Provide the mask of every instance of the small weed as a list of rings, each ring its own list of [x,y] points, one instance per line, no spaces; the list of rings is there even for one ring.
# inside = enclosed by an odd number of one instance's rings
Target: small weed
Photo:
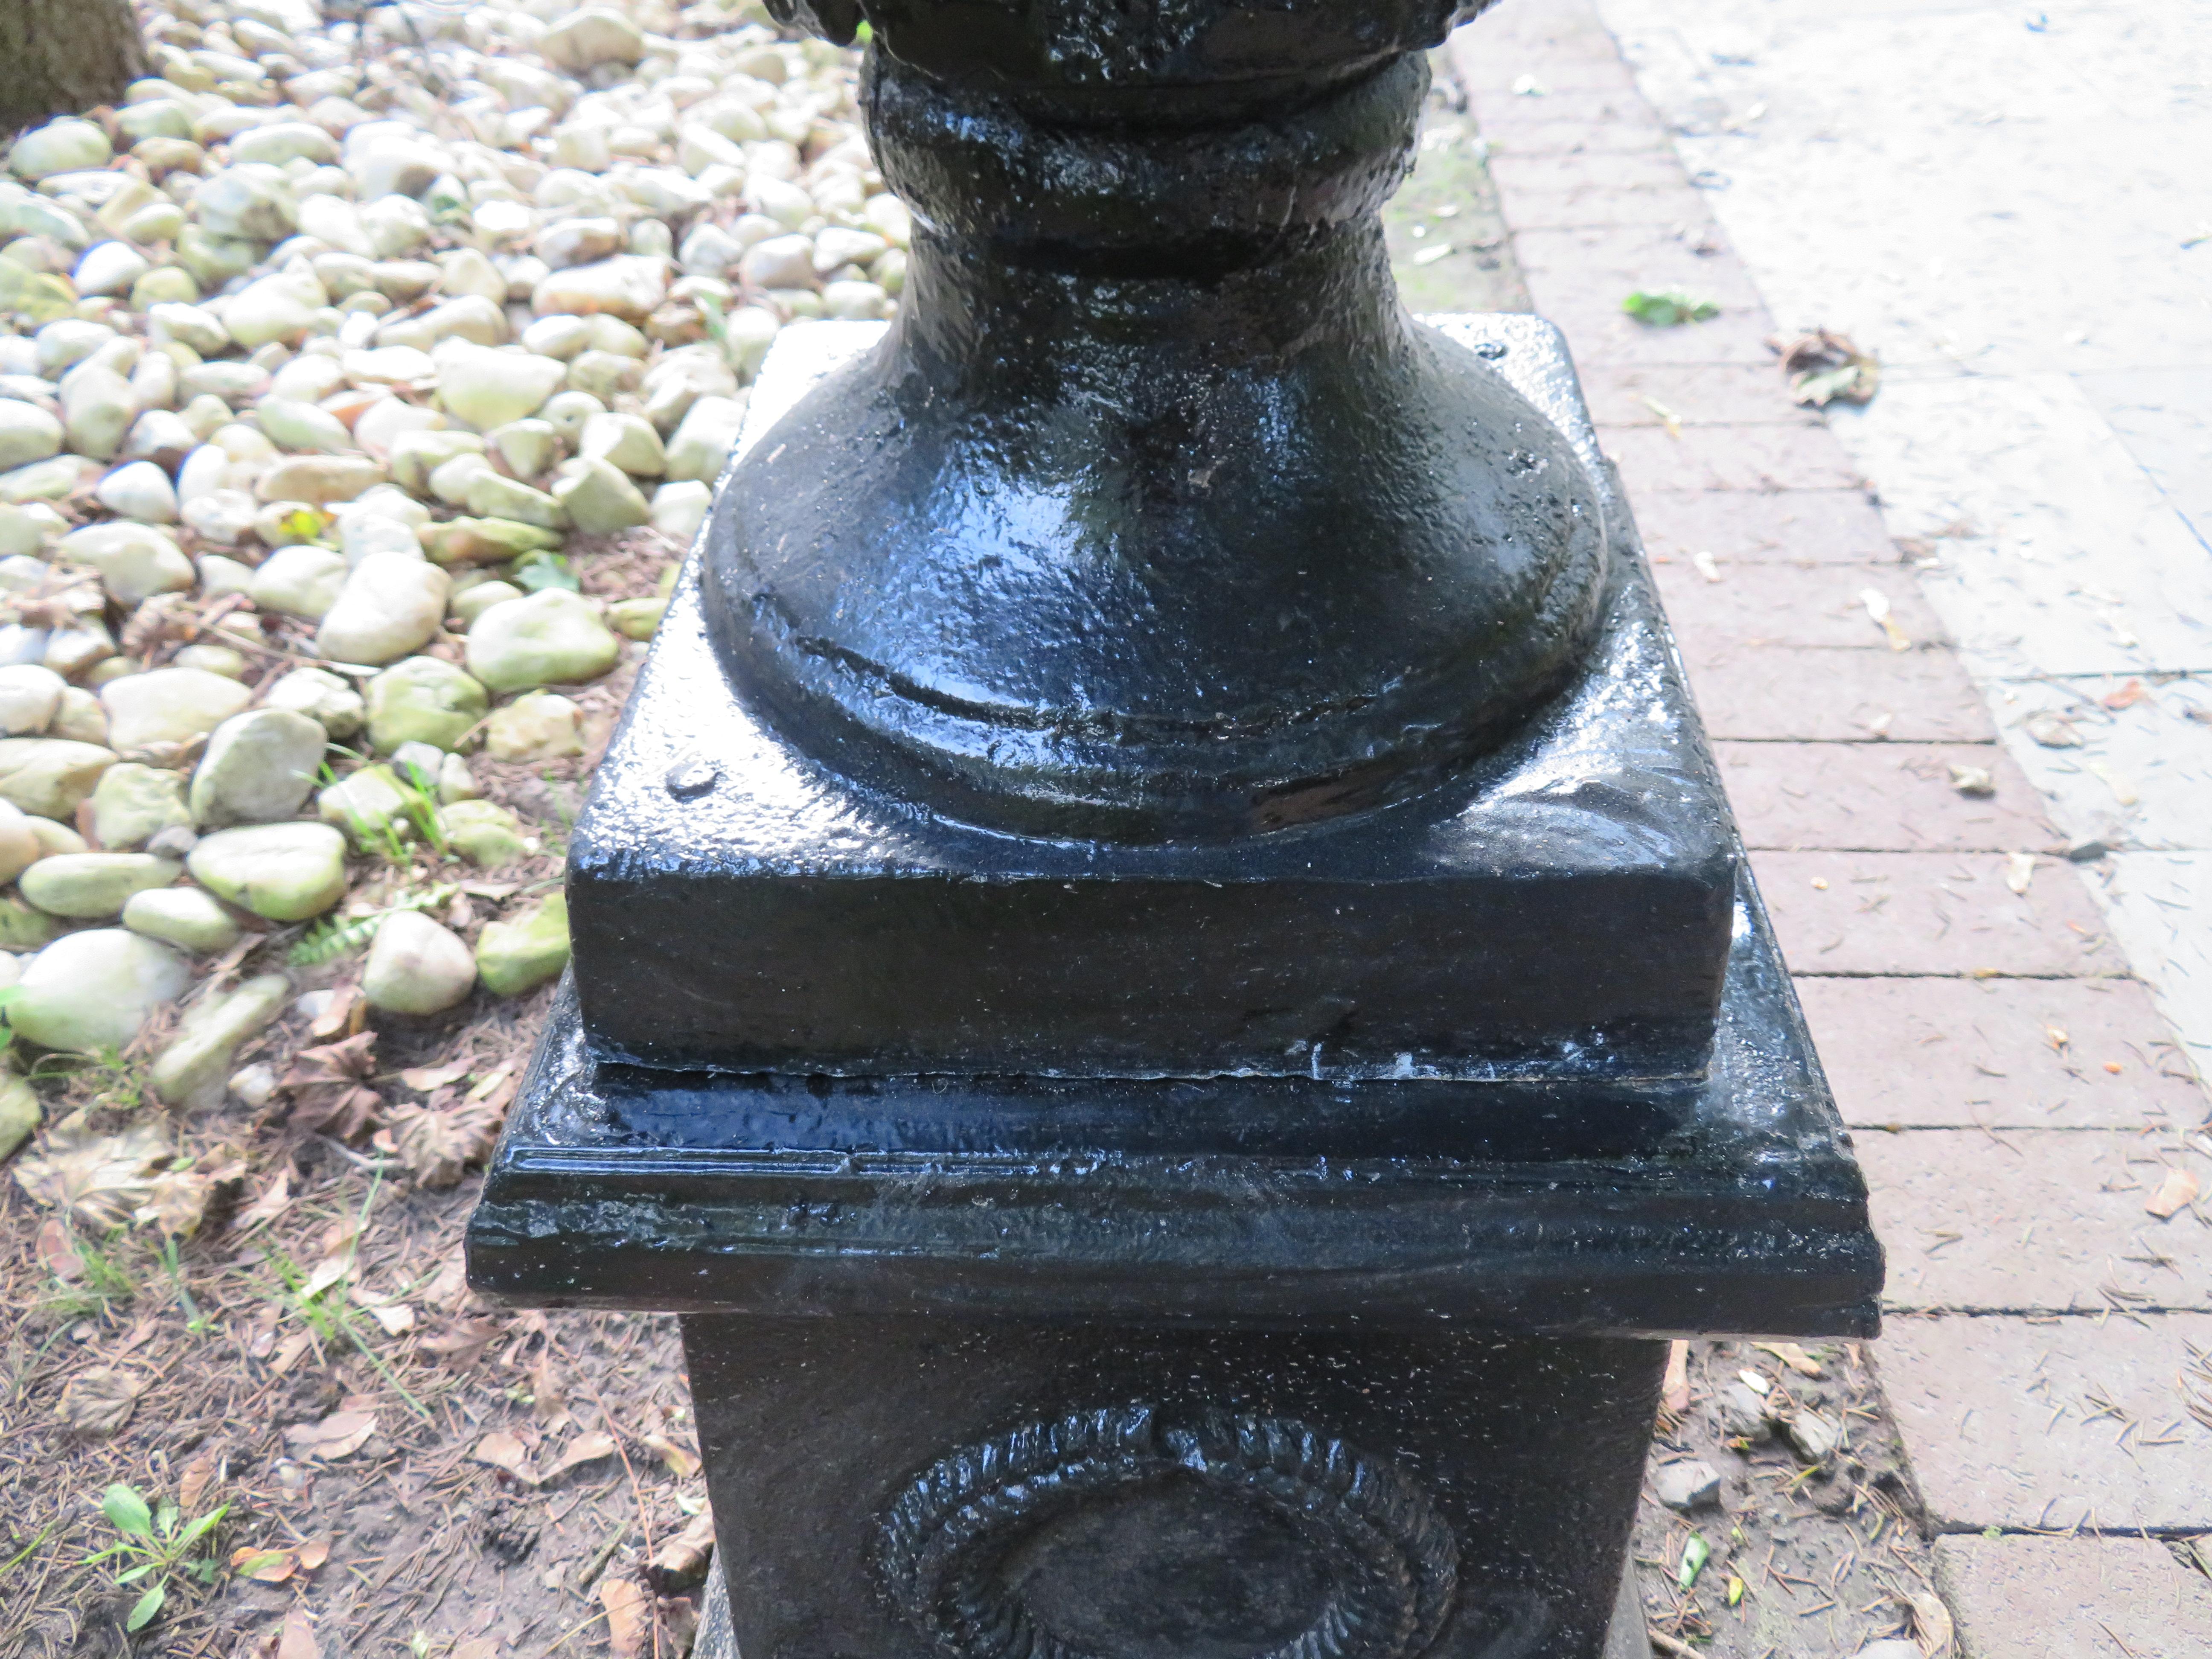
[[[69,1248],[81,1266],[77,1278],[70,1280],[55,1279],[56,1291],[40,1304],[41,1310],[64,1325],[83,1318],[111,1316],[117,1310],[130,1307],[137,1299],[140,1285],[131,1265],[122,1258],[129,1242],[127,1231],[119,1230],[99,1242],[69,1233]]]
[[[419,1419],[433,1421],[432,1413],[401,1382],[371,1343],[348,1296],[345,1274],[318,1285],[283,1249],[271,1245],[265,1259],[283,1285],[283,1303],[307,1327],[319,1346],[327,1348],[343,1345],[357,1350]],[[380,1172],[366,1194],[357,1227],[364,1225],[382,1182]]]
[[[85,1566],[119,1559],[134,1563],[115,1576],[118,1585],[148,1584],[126,1617],[126,1629],[135,1632],[148,1625],[163,1608],[171,1579],[179,1574],[211,1584],[219,1569],[214,1556],[200,1553],[229,1509],[227,1504],[186,1523],[174,1502],[164,1499],[155,1509],[132,1486],[118,1482],[106,1489],[99,1509],[119,1534],[118,1541],[85,1559]]]
[[[287,960],[294,967],[314,966],[337,959],[371,943],[385,919],[403,910],[433,910],[450,902],[459,889],[453,884],[441,884],[427,889],[404,891],[396,896],[389,905],[368,915],[348,918],[327,916],[314,923],[291,948]]]

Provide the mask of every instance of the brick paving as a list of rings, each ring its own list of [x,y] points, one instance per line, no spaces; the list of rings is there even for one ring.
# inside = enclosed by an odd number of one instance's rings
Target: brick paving
[[[1847,1121],[1855,1127],[1892,1267],[1889,1330],[1873,1352],[1927,1527],[1942,1535],[1937,1572],[1966,1659],[2212,1652],[2212,1583],[2184,1567],[2168,1541],[2212,1529],[2212,1260],[2203,1207],[2160,1221],[2144,1206],[2170,1168],[2189,1168],[2212,1194],[2206,1100],[2028,781],[1999,746],[1991,718],[1842,448],[1819,418],[1792,404],[1765,342],[1774,325],[1589,0],[1511,0],[1455,37],[1447,56],[1491,150],[1498,208],[1534,307],[1565,329],[1644,533],[1763,888]],[[1706,325],[1648,330],[1620,311],[1630,289],[1682,284],[1721,303]],[[1866,590],[1881,592],[1910,648],[1897,650],[1867,610]],[[1978,799],[1952,787],[1951,767],[1985,769],[1996,792]]]

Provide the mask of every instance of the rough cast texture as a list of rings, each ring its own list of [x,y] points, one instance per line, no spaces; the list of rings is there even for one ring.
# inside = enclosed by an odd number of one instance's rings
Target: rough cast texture
[[[74,113],[118,100],[131,81],[146,73],[143,45],[129,0],[10,0],[0,8],[0,129],[11,131],[56,112]]]

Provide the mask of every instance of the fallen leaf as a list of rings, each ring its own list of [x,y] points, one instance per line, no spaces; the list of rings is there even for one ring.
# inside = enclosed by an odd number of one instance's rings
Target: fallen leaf
[[[611,1653],[615,1659],[635,1659],[644,1651],[652,1623],[652,1596],[645,1588],[632,1580],[609,1577],[600,1583],[598,1596],[606,1614]]]
[[[1709,300],[1694,297],[1679,287],[1656,291],[1633,290],[1622,301],[1622,310],[1644,325],[1653,327],[1672,327],[1712,319],[1721,313],[1718,305]]]
[[[195,1516],[202,1511],[204,1497],[216,1478],[217,1459],[212,1451],[201,1451],[186,1464],[179,1478],[178,1501],[181,1513]]]
[[[374,1433],[377,1425],[374,1413],[357,1410],[342,1410],[314,1423],[296,1424],[284,1430],[285,1441],[295,1454],[327,1462],[338,1461],[359,1450]]]
[[[2025,896],[2028,892],[2038,861],[2033,854],[2023,852],[2013,852],[2006,854],[2005,884],[2016,896]]]
[[[2063,1053],[2069,1045],[2070,1039],[2068,1032],[2063,1028],[2054,1025],[2046,1025],[2045,1030],[2045,1037],[2054,1049]]]
[[[179,1239],[188,1238],[198,1231],[218,1187],[216,1174],[191,1170],[163,1172],[152,1178],[148,1200],[133,1212],[133,1219],[141,1224],[155,1224],[162,1234]]]
[[[300,1051],[281,1086],[293,1097],[288,1121],[298,1127],[326,1132],[345,1140],[358,1138],[380,1115],[384,1101],[365,1081],[374,1073],[376,1032],[366,1031],[341,1042]]]
[[[2200,1183],[2194,1172],[2185,1169],[2168,1169],[2156,1192],[2144,1206],[2149,1213],[2161,1219],[2169,1218],[2194,1202],[2199,1194]]]
[[[695,1518],[679,1533],[661,1544],[645,1570],[648,1583],[661,1594],[673,1594],[690,1588],[702,1579],[714,1549],[714,1528],[710,1510]]]
[[[298,1557],[289,1550],[245,1547],[235,1551],[230,1559],[230,1567],[235,1576],[265,1583],[281,1583],[290,1578],[300,1566]]]
[[[1771,1354],[1791,1370],[1805,1376],[1817,1378],[1824,1376],[1824,1369],[1820,1361],[1794,1342],[1756,1342],[1752,1345],[1754,1348]]]
[[[387,1334],[398,1335],[412,1331],[416,1323],[416,1312],[411,1305],[382,1295],[366,1292],[356,1287],[350,1291],[350,1299],[363,1309]]]
[[[411,1104],[398,1106],[388,1115],[395,1152],[423,1188],[442,1189],[456,1185],[470,1165],[482,1162],[491,1152],[503,1122],[503,1112],[480,1102],[465,1102],[446,1109]]]
[[[83,1259],[76,1250],[66,1230],[58,1219],[49,1218],[42,1223],[36,1236],[35,1249],[39,1261],[54,1278],[64,1282],[73,1282],[82,1277],[85,1268]]]
[[[465,1079],[473,1068],[470,1061],[457,1061],[444,1066],[402,1069],[398,1074],[400,1081],[411,1090],[428,1095]]]
[[[301,1331],[288,1335],[276,1347],[270,1362],[272,1371],[280,1376],[286,1374],[310,1348],[314,1341],[311,1332]]]
[[[131,1417],[145,1383],[137,1377],[112,1367],[95,1366],[79,1372],[64,1385],[58,1407],[58,1413],[73,1431],[89,1436],[108,1436],[121,1429]]]
[[[310,1036],[319,1041],[326,1041],[357,1029],[356,1016],[366,1011],[358,988],[353,985],[342,985],[332,989],[322,1011],[314,1019],[308,1029]]]
[[[506,1431],[493,1431],[480,1441],[471,1455],[471,1461],[501,1469],[525,1485],[534,1487],[540,1484],[540,1478],[531,1465],[527,1449],[517,1437]]]
[[[662,1434],[655,1433],[643,1437],[642,1443],[654,1453],[670,1471],[679,1479],[688,1479],[697,1472],[701,1466],[700,1460],[695,1452]]]
[[[320,1659],[319,1650],[306,1607],[296,1603],[288,1613],[283,1624],[274,1659]]]
[[[1717,584],[1723,579],[1714,556],[1705,551],[1700,551],[1692,555],[1692,563],[1702,578],[1709,584]]]
[[[472,1364],[481,1359],[487,1347],[501,1334],[502,1327],[496,1319],[479,1318],[453,1321],[436,1334],[423,1339],[420,1345],[421,1351],[457,1368]]]
[[[279,1172],[259,1194],[233,1217],[229,1225],[231,1231],[242,1231],[273,1220],[289,1208],[293,1201],[290,1187],[291,1171],[288,1165]]]
[[[2083,740],[2073,725],[2063,717],[2045,714],[2034,717],[2027,721],[2025,728],[2031,739],[2041,746],[2050,748],[2073,748],[2081,746]]]
[[[2084,763],[2085,769],[2106,784],[2118,805],[2124,807],[2136,805],[2139,798],[2134,786],[2125,776],[2101,762],[2092,760]]]
[[[297,1294],[301,1300],[312,1300],[351,1276],[358,1270],[352,1240],[349,1239],[344,1246],[325,1256],[312,1269]]]
[[[2100,701],[2105,708],[2117,712],[2150,699],[2151,694],[2138,680],[2131,678],[2118,690],[2104,696]]]
[[[1974,798],[1988,798],[1995,793],[1995,783],[1991,772],[1985,768],[1953,763],[1948,768],[1952,787],[1961,795]]]
[[[1691,1396],[1687,1372],[1688,1344],[1686,1340],[1671,1340],[1662,1382],[1662,1406],[1668,1413],[1678,1417],[1688,1410]]]
[[[90,1133],[81,1116],[73,1116],[58,1124],[35,1154],[19,1158],[14,1167],[16,1182],[29,1196],[103,1232],[124,1226],[153,1194],[153,1173],[170,1160],[173,1152],[164,1129],[154,1121],[135,1125],[116,1136],[97,1136]]]
[[[1913,1635],[1926,1659],[1936,1659],[1949,1647],[1954,1638],[1954,1623],[1942,1601],[1931,1591],[1914,1591],[1908,1599],[1913,1615]]]
[[[1863,404],[1870,401],[1880,387],[1881,367],[1877,359],[1858,348],[1848,337],[1826,330],[1816,330],[1784,341],[1778,338],[1767,342],[1781,356],[1784,372],[1789,378],[1795,402],[1820,408],[1835,401]]]
[[[329,1557],[333,1540],[330,1536],[325,1535],[307,1540],[298,1547],[296,1553],[302,1570],[312,1571],[325,1565]]]
[[[618,1449],[614,1437],[603,1431],[589,1431],[577,1436],[566,1446],[541,1479],[550,1480],[580,1465],[615,1455]]]
[[[1868,615],[1883,631],[1892,651],[1904,651],[1911,648],[1911,641],[1894,618],[1890,603],[1885,594],[1870,586],[1861,590],[1860,599]]]

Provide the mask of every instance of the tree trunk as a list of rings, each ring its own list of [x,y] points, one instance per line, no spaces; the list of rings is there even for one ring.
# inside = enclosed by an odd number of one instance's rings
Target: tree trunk
[[[80,112],[118,100],[130,81],[146,73],[146,61],[137,21],[129,0],[0,0],[0,134],[10,134],[55,113]]]

